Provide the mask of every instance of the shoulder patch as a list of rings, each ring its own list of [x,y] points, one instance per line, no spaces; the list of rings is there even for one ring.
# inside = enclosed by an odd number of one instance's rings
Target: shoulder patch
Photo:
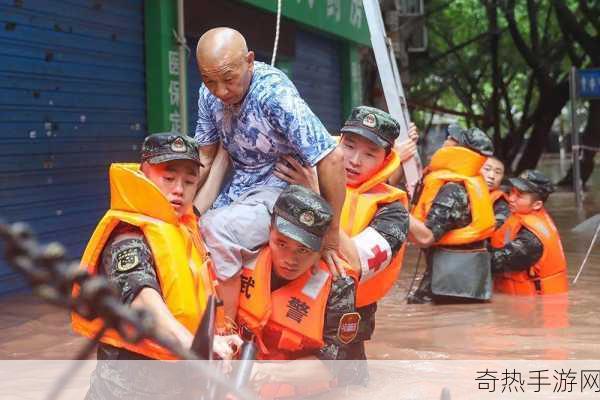
[[[357,335],[361,318],[360,314],[356,312],[342,314],[339,322],[337,334],[338,339],[344,344],[350,343]]]
[[[137,247],[130,247],[123,249],[116,254],[115,259],[116,263],[115,263],[117,271],[122,272],[126,272],[131,270],[137,266],[140,265],[142,257],[141,256],[141,248]]]

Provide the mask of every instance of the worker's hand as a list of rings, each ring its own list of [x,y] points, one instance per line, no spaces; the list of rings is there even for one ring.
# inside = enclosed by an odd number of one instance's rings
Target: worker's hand
[[[234,358],[238,353],[242,345],[243,341],[238,334],[231,334],[229,335],[215,335],[213,343],[213,352],[217,355],[223,360],[230,360]]]
[[[323,239],[322,259],[326,262],[330,270],[334,277],[342,276],[346,277],[346,272],[344,267],[345,263],[340,254],[340,247],[339,228],[334,229],[330,229]]]
[[[402,163],[403,162],[412,158],[417,154],[417,146],[415,141],[408,139],[395,145],[395,149]]]
[[[293,157],[289,155],[285,155],[275,166],[274,174],[279,178],[291,184],[297,184],[308,188],[319,194],[319,189],[318,178],[316,170],[314,167],[308,167],[304,166]]]
[[[417,143],[419,139],[419,134],[417,126],[413,123],[412,122],[409,124],[408,135],[409,139],[413,141],[415,143]]]

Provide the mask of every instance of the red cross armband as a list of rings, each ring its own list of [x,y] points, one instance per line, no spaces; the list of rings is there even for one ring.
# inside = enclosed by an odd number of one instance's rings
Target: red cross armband
[[[373,228],[368,227],[363,231],[352,238],[357,249],[360,260],[360,267],[361,273],[360,282],[363,282],[371,278],[389,265],[392,259],[392,251],[390,245],[384,237]]]

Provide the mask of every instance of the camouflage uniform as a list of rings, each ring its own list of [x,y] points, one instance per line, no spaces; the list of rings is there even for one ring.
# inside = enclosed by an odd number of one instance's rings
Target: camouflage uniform
[[[374,327],[374,313],[370,313],[366,307],[363,313],[355,307],[356,287],[354,280],[349,277],[339,277],[333,280],[328,297],[325,314],[325,320],[323,330],[323,339],[326,345],[314,354],[320,359],[325,361],[336,360],[366,360],[363,343],[371,337]],[[322,197],[308,189],[297,185],[291,185],[284,190],[275,203],[271,225],[281,233],[299,242],[315,251],[320,251],[323,236],[327,233],[332,217],[332,212],[330,207]],[[367,375],[365,363],[327,363],[340,383],[366,383]],[[343,343],[338,336],[338,330],[341,318],[345,314],[355,312],[361,313],[361,319],[356,337],[349,343]],[[272,268],[271,279],[271,291],[276,290],[290,282],[282,278],[278,277]],[[303,218],[305,213],[310,213],[310,218]]]
[[[500,249],[491,249],[492,259],[492,272],[514,272],[523,271],[528,269],[539,261],[543,253],[543,243],[529,230],[523,227],[517,234],[515,238]],[[526,193],[536,193],[544,202],[555,189],[549,179],[540,172],[536,170],[527,170],[518,178],[514,178],[510,179],[511,184],[520,191]]]
[[[449,231],[467,226],[472,222],[470,205],[466,189],[462,183],[449,182],[442,186],[433,201],[425,222],[425,226],[430,229],[436,242]],[[464,129],[452,124],[448,129],[448,136],[462,146],[484,155],[489,156],[493,154],[493,145],[487,135],[478,128]],[[431,302],[433,296],[431,287],[432,273],[432,258],[435,247],[425,250],[427,267],[417,290],[409,298],[409,303]],[[471,249],[484,247],[483,240],[472,243],[451,247],[459,249]]]
[[[99,343],[97,351],[98,363],[90,379],[90,387],[85,400],[149,399],[179,400],[183,398],[199,397],[191,394],[197,392],[197,387],[190,387],[192,382],[199,382],[201,378],[184,363],[169,363],[141,362],[149,359],[143,355],[103,343]],[[102,252],[98,273],[107,277],[117,289],[124,304],[131,304],[143,288],[148,287],[162,294],[158,280],[152,252],[140,229],[125,223],[121,222],[113,231]],[[201,165],[195,143],[190,137],[174,134],[154,134],[146,138],[142,147],[142,162],[146,161],[154,165],[172,160],[191,160]]]
[[[160,287],[155,270],[155,266],[150,247],[142,235],[141,229],[122,223],[113,232],[104,249],[101,256],[102,267],[98,270],[117,286],[121,300],[124,304],[130,304],[144,287],[149,287],[161,293]],[[121,348],[114,347],[104,343],[99,343],[97,354],[98,359],[128,360],[145,359],[149,358]],[[120,267],[122,260],[128,256],[138,260],[137,264],[127,264],[127,271]],[[114,240],[120,234],[127,234],[139,237]]]
[[[496,229],[500,228],[508,218],[510,215],[510,210],[508,202],[504,198],[500,197],[493,205],[493,208],[495,216],[496,222]]]
[[[317,354],[318,358],[325,361],[342,360],[354,360],[353,362],[339,363],[332,363],[328,364],[336,375],[339,384],[359,384],[366,385],[369,377],[366,363],[360,361],[367,360],[363,341],[370,340],[375,327],[375,317],[376,303],[368,306],[357,309],[355,305],[356,287],[352,278],[346,277],[341,277],[333,281],[327,304],[323,333],[325,345]],[[341,342],[338,337],[339,322],[343,314],[357,312],[361,315],[357,336],[350,343],[346,344]]]
[[[340,131],[342,135],[349,134],[358,135],[368,140],[389,153],[400,133],[400,124],[389,114],[376,108],[365,106],[358,106],[353,109],[350,116]],[[390,260],[394,258],[407,239],[409,224],[409,213],[400,201],[381,205],[370,222],[369,227],[376,231],[389,245],[391,252]],[[352,343],[339,349],[336,359],[357,360],[366,360],[364,341],[369,340],[375,328],[375,313],[377,309],[377,302],[355,310],[361,315],[361,321],[356,339],[357,343]],[[360,380],[356,383],[366,383],[368,376],[365,369],[361,369],[361,363],[354,364],[350,369],[355,368],[354,378]],[[374,243],[362,242],[354,242],[358,246],[363,245],[370,248]],[[343,313],[351,311],[339,311]],[[352,376],[351,372],[346,376]]]

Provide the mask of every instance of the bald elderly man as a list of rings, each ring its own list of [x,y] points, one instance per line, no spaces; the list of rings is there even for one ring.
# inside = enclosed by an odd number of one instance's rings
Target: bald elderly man
[[[234,316],[238,304],[229,304],[228,299],[237,299],[240,288],[239,273],[244,262],[256,257],[257,251],[267,242],[271,215],[275,201],[287,183],[274,175],[275,164],[289,155],[305,166],[316,167],[321,194],[332,206],[334,218],[324,243],[323,257],[334,274],[342,270],[337,251],[339,246],[339,218],[345,195],[345,175],[342,155],[332,137],[299,94],[292,82],[280,70],[255,60],[253,51],[248,51],[244,36],[231,28],[216,28],[206,32],[199,40],[196,53],[199,71],[202,76],[203,84],[199,90],[198,117],[195,138],[198,144],[202,162],[205,166],[200,175],[203,182],[209,174],[224,172],[221,164],[211,172],[211,168],[220,144],[228,152],[232,171],[223,184],[211,209],[202,216],[201,225],[202,234],[209,249],[221,284],[219,288],[228,315]]]

